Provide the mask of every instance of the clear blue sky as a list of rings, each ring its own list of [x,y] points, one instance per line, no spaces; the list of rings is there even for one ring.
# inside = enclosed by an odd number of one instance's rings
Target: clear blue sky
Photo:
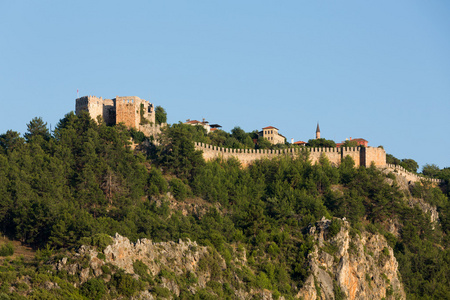
[[[211,122],[221,124],[227,132],[237,125],[249,132],[269,125],[277,127],[286,138],[306,141],[314,137],[316,122],[320,122],[322,137],[340,142],[348,137],[368,139],[370,146],[383,145],[387,152],[399,158],[413,158],[421,165],[434,163],[441,167],[450,167],[450,2],[446,0],[436,1],[411,0],[361,1],[289,1],[77,1],[0,1],[0,134],[10,129],[24,133],[28,122],[38,115],[54,127],[65,114],[74,109],[77,88],[84,95],[94,95],[109,98],[132,95],[138,96],[166,109],[169,123],[204,118]]]

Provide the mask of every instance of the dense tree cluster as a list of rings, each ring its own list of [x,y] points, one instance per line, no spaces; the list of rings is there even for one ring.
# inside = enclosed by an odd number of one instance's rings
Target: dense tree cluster
[[[320,138],[318,139],[312,139],[308,140],[308,142],[306,146],[311,147],[332,147],[332,148],[336,147],[336,143],[334,141],[325,139],[324,138]],[[347,145],[345,146],[349,147],[352,145]]]
[[[425,297],[444,299],[449,297],[450,252],[449,248],[450,212],[449,199],[439,189],[426,184],[416,186],[412,193],[437,206],[441,222],[433,229],[428,216],[419,209],[410,207],[396,184],[390,185],[376,168],[354,168],[354,161],[347,156],[338,168],[333,167],[324,155],[317,164],[311,164],[306,153],[296,158],[286,157],[257,161],[247,168],[242,168],[237,160],[204,162],[201,152],[194,149],[193,141],[240,147],[253,147],[256,132],[249,134],[237,127],[229,134],[219,130],[207,135],[202,127],[175,124],[164,129],[159,146],[149,146],[147,151],[131,151],[130,140],[144,139],[138,133],[121,126],[109,127],[102,124],[98,125],[86,114],[76,115],[69,113],[59,123],[53,132],[49,132],[45,123],[39,117],[31,121],[24,139],[17,132],[9,131],[0,136],[0,228],[2,233],[37,248],[52,247],[56,249],[77,246],[83,239],[104,234],[112,235],[117,232],[134,240],[145,237],[159,242],[187,238],[211,247],[226,259],[230,259],[231,246],[243,247],[247,250],[248,262],[252,270],[240,270],[239,274],[248,286],[272,290],[277,295],[292,296],[308,275],[307,257],[313,243],[303,229],[323,217],[347,217],[355,233],[366,230],[383,234],[394,249],[408,296],[414,299]],[[210,209],[201,215],[196,213],[184,215],[179,211],[171,211],[164,198],[168,190],[179,202],[198,197],[211,204]],[[132,295],[131,286],[139,290],[139,285],[123,274],[117,274],[111,281],[124,296]],[[100,294],[104,293],[102,281],[90,280],[79,293],[94,290]],[[396,220],[401,228],[400,237],[396,237],[387,231],[389,220]],[[429,165],[423,172],[436,177],[447,172]],[[221,284],[214,293],[227,295],[227,288]],[[233,282],[225,273],[217,282]]]
[[[160,106],[156,106],[155,111],[155,118],[156,124],[158,124],[159,125],[167,122],[167,114],[164,108]]]

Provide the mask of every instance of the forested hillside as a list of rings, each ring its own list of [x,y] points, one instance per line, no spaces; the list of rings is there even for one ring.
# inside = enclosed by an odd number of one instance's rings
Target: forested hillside
[[[442,187],[435,187],[425,182],[401,187],[395,174],[384,174],[376,168],[354,168],[354,163],[348,156],[337,169],[324,156],[319,164],[311,165],[307,155],[259,161],[243,169],[237,160],[204,162],[201,152],[195,150],[193,141],[212,141],[218,133],[207,134],[203,129],[177,123],[164,129],[156,147],[139,133],[121,126],[109,127],[103,124],[97,125],[86,113],[79,116],[69,113],[58,124],[52,133],[40,118],[32,119],[23,137],[13,130],[0,135],[0,227],[2,235],[37,249],[35,260],[4,259],[0,271],[0,299],[89,298],[103,299],[128,298],[143,290],[154,296],[184,299],[235,299],[239,290],[249,297],[259,297],[255,291],[268,290],[273,298],[291,299],[297,296],[311,273],[311,264],[307,258],[315,249],[317,242],[309,233],[311,226],[324,217],[332,220],[329,238],[340,232],[344,217],[349,225],[349,234],[357,240],[370,234],[383,236],[399,264],[400,277],[408,299],[450,299],[450,251],[449,247],[450,209],[447,177]],[[191,285],[198,286],[198,280],[187,273],[184,277],[162,270],[156,275],[143,270],[148,267],[137,264],[134,272],[140,276],[131,277],[118,269],[107,278],[91,274],[87,282],[51,266],[65,256],[72,257],[82,244],[98,247],[98,258],[105,260],[103,251],[117,232],[133,241],[144,238],[157,242],[194,241],[208,254],[202,262],[209,275],[206,285],[193,292]],[[435,208],[440,217],[433,223],[428,213],[418,205],[411,204],[411,198]],[[172,290],[159,287],[169,277],[179,285],[178,296]],[[246,261],[237,264],[237,253],[246,252]],[[344,296],[337,285],[333,293],[336,300]],[[46,287],[45,282],[58,283],[58,289]],[[398,296],[388,290],[385,297],[392,298]],[[131,142],[140,143],[135,149],[131,149]],[[435,169],[433,175],[438,176],[442,170]],[[330,246],[328,252],[338,251]]]

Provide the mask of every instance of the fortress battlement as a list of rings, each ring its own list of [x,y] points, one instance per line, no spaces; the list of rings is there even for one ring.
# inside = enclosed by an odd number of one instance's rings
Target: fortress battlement
[[[116,96],[116,98],[110,99],[103,99],[102,97],[90,96],[84,96],[76,99],[75,113],[78,114],[82,111],[86,111],[90,114],[91,118],[95,120],[99,117],[108,125],[113,125],[121,123],[124,123],[127,127],[139,129],[140,125],[149,124],[155,124],[155,114],[153,104],[145,100],[135,96]]]
[[[381,148],[365,147],[346,147],[318,148],[300,147],[274,150],[270,149],[240,149],[226,148],[195,142],[195,148],[202,151],[205,160],[212,160],[217,158],[228,159],[233,157],[239,160],[243,166],[247,166],[257,160],[266,159],[271,159],[283,155],[298,156],[301,152],[307,151],[310,159],[313,164],[319,161],[320,157],[324,155],[328,158],[332,165],[339,166],[346,156],[350,156],[355,163],[355,167],[363,166],[368,167],[372,164],[379,168],[385,168],[405,177],[414,182],[422,180],[429,180],[432,182],[439,183],[443,180],[426,178],[413,173],[409,172],[400,166],[386,164],[386,154],[385,150]],[[113,125],[121,123],[130,128],[134,128],[140,130],[147,136],[158,135],[161,131],[161,125],[155,125],[155,112],[153,104],[145,100],[135,96],[118,96],[112,99],[104,99],[100,97],[88,95],[76,99],[76,114],[80,114],[83,111],[87,111],[94,120],[102,119],[108,125]],[[317,132],[320,132],[317,125]]]
[[[218,158],[227,159],[234,157],[240,161],[242,165],[247,166],[256,160],[267,158],[273,158],[282,155],[288,155],[295,156],[300,154],[301,152],[306,151],[309,153],[309,159],[314,163],[318,161],[322,155],[325,155],[330,161],[332,165],[338,166],[344,157],[349,156],[355,161],[355,166],[370,166],[373,162],[377,167],[386,166],[386,154],[383,148],[363,147],[326,148],[309,148],[303,147],[272,150],[273,149],[239,149],[225,148],[197,142],[195,144],[195,148],[202,151],[205,160],[212,160]]]
[[[355,167],[363,166],[370,167],[372,163],[379,168],[394,172],[404,177],[408,180],[414,182],[425,180],[438,184],[443,181],[438,179],[423,177],[408,171],[399,165],[386,164],[386,153],[383,148],[365,147],[320,148],[312,148],[304,147],[281,149],[274,150],[270,149],[241,149],[225,148],[203,143],[195,142],[195,148],[202,151],[205,160],[213,160],[218,158],[225,159],[235,158],[239,160],[244,167],[249,165],[256,160],[269,159],[284,155],[297,156],[304,152],[308,152],[309,158],[313,164],[319,161],[320,157],[324,155],[329,159],[332,165],[339,166],[345,156],[349,156],[355,161]]]
[[[395,173],[404,177],[408,180],[414,182],[420,181],[423,180],[429,181],[433,183],[437,183],[438,184],[443,182],[443,180],[434,178],[430,178],[422,176],[419,175],[411,172],[402,167],[403,166],[392,164],[386,164],[386,168],[387,170]]]

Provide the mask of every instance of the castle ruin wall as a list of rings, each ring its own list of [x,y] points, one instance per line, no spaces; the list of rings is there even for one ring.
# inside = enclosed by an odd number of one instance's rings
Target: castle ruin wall
[[[99,116],[103,119],[106,125],[113,125],[123,123],[128,127],[132,128],[139,129],[141,125],[152,125],[160,129],[160,127],[155,126],[155,113],[153,105],[147,101],[136,96],[123,96],[112,99],[102,99],[101,97],[91,96],[86,96],[76,99],[75,113],[79,114],[83,111],[87,111],[96,122]],[[157,134],[156,129],[150,129],[145,127],[146,132],[151,132],[153,136]]]
[[[389,171],[393,172],[406,178],[406,180],[413,182],[418,182],[424,180],[428,181],[435,184],[439,184],[443,182],[443,180],[434,178],[429,178],[422,176],[420,176],[407,170],[401,166],[392,164],[387,164],[383,167]]]
[[[325,155],[329,160],[333,166],[339,166],[345,156],[350,156],[355,162],[355,167],[361,166],[370,167],[372,163],[379,168],[384,168],[405,177],[408,181],[415,182],[426,180],[434,184],[440,184],[443,180],[423,177],[408,171],[402,167],[397,165],[386,164],[386,154],[385,150],[381,148],[365,147],[323,148],[291,148],[278,150],[258,149],[238,149],[224,148],[202,143],[195,143],[195,148],[203,152],[203,156],[206,161],[217,159],[227,160],[233,157],[239,160],[244,168],[257,160],[270,159],[284,155],[297,156],[303,151],[308,151],[310,160],[312,164],[318,163],[321,156]]]
[[[138,128],[140,120],[139,109],[137,109],[136,101],[135,97],[116,97],[116,124],[123,123],[126,127]]]
[[[160,125],[154,124],[147,124],[139,125],[139,131],[143,132],[145,136],[149,137],[153,136],[155,138],[161,133],[161,129],[167,125],[167,124],[164,123]]]
[[[366,166],[364,158],[362,158],[361,153],[362,152],[360,147],[343,147],[341,153],[341,160],[347,156],[350,156],[353,160],[355,163],[355,167],[364,166]]]
[[[341,149],[339,148],[304,148],[302,149],[309,150],[309,160],[310,158],[312,164],[318,163],[322,155],[325,155],[333,166],[337,166],[340,164],[341,160]]]
[[[104,99],[103,102],[103,118],[105,122],[105,124],[109,126],[114,125],[116,120],[115,103],[115,99]]]
[[[369,167],[372,162],[374,163],[376,167],[381,167],[386,165],[386,154],[384,150],[380,151],[382,148],[364,147],[366,148],[362,148],[362,152],[365,158],[366,163],[365,167]]]
[[[377,166],[383,166],[387,163],[385,159],[386,154],[383,148],[361,147],[337,148],[292,148],[277,150],[260,149],[256,150],[250,149],[239,149],[223,148],[202,143],[195,143],[196,149],[203,151],[203,156],[206,161],[218,158],[226,160],[232,157],[234,157],[239,160],[244,167],[249,165],[256,160],[267,159],[271,159],[283,155],[298,156],[303,151],[309,151],[309,158],[312,164],[318,163],[321,156],[325,155],[333,166],[339,166],[345,156],[350,156],[355,162],[355,167],[364,166],[369,167],[372,162]]]
[[[85,96],[80,98],[76,99],[76,107],[75,111],[77,115],[78,114],[82,112],[80,111],[86,111],[90,114],[91,118],[97,121],[97,117],[99,116],[103,117],[103,99],[95,96]]]

